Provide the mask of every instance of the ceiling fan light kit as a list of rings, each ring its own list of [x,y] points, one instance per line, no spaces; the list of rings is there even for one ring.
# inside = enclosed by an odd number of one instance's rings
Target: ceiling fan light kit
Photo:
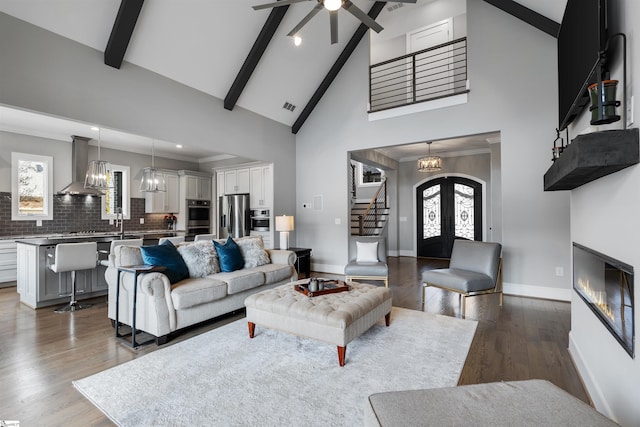
[[[253,6],[254,11],[268,8],[285,6],[306,1],[317,1],[316,6],[286,35],[290,37],[295,37],[302,28],[308,22],[322,9],[328,10],[330,15],[330,22],[331,44],[338,43],[338,10],[342,8],[350,13],[368,27],[378,33],[384,29],[373,19],[349,0],[280,0],[280,1]],[[394,0],[399,3],[416,3],[417,0]],[[296,43],[296,46],[300,45]]]

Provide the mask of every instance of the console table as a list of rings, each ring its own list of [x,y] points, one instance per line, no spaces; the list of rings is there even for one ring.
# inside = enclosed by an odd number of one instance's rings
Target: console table
[[[142,274],[154,272],[164,272],[167,268],[164,266],[138,265],[136,266],[124,266],[118,267],[116,293],[115,334],[116,338],[122,340],[134,348],[147,344],[153,341],[152,339],[139,344],[136,340],[136,335],[137,331],[136,326],[136,315],[137,293],[137,280],[139,275]],[[121,275],[124,272],[133,273],[133,292],[132,311],[131,334],[119,334],[119,299]],[[126,337],[131,336],[131,341],[129,342]]]

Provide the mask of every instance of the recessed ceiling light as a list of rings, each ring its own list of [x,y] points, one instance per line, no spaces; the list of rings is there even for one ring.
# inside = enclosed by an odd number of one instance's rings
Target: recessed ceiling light
[[[302,41],[301,37],[297,35],[295,36],[294,37],[294,45],[296,46],[300,46]]]
[[[180,144],[176,144],[176,148],[180,148],[179,149],[184,147]]]

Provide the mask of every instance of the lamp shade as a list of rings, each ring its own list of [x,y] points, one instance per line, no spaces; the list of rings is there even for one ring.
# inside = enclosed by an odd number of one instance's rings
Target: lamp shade
[[[294,230],[294,217],[292,216],[283,215],[281,216],[276,216],[276,220],[275,227],[276,231],[284,232],[284,231],[288,232]]]

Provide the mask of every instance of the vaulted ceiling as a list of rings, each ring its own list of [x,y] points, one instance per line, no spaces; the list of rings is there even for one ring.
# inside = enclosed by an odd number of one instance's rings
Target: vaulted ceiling
[[[229,95],[235,80],[271,13],[271,9],[255,11],[252,7],[270,0],[195,0],[163,1],[123,0],[131,5],[142,4],[138,18],[125,51],[123,68],[132,63],[224,100]],[[240,90],[236,105],[289,126],[294,125],[329,71],[344,50],[360,23],[355,17],[343,10],[339,11],[339,42],[332,45],[330,39],[328,11],[323,10],[307,23],[301,33],[303,40],[301,46],[295,46],[291,38],[285,35],[315,6],[315,1],[304,1],[289,6],[260,57],[244,88]],[[0,0],[0,11],[104,52],[106,49],[122,0]],[[519,0],[517,4],[511,0],[484,0],[495,5],[522,6],[557,23],[561,21],[566,0]],[[417,0],[417,4],[406,4],[396,9],[393,2],[385,4],[376,20],[384,27],[393,20],[402,20],[408,14],[422,13],[433,0]],[[354,5],[368,12],[377,2],[370,0],[353,0]],[[297,106],[292,112],[282,107],[286,102]],[[360,43],[368,42],[366,36]]]

